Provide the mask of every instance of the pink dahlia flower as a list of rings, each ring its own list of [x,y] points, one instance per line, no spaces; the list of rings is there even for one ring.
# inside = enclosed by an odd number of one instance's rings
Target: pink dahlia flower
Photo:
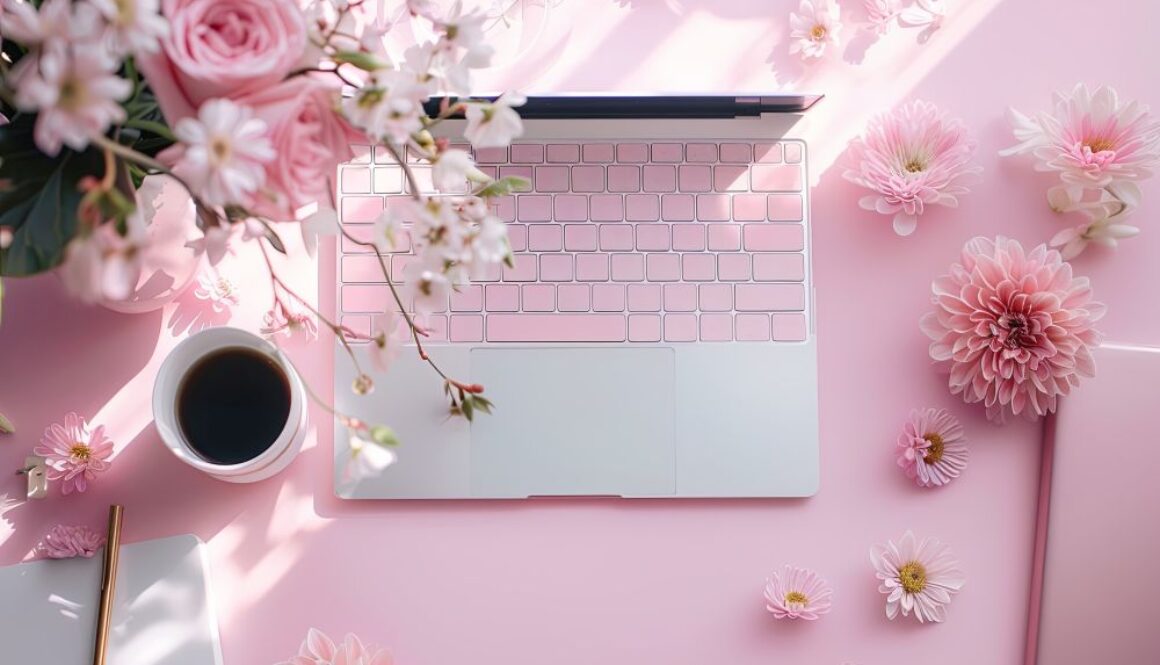
[[[38,550],[49,558],[60,559],[79,557],[91,558],[104,543],[104,537],[89,527],[57,525],[53,527],[38,546]]]
[[[1085,377],[1095,376],[1095,363],[1091,351],[1101,339],[1093,324],[1104,315],[1105,306],[1093,301],[1088,278],[1073,276],[1071,266],[1063,261],[1059,253],[1041,244],[1027,253],[1017,241],[1001,237],[993,240],[979,237],[966,243],[959,263],[952,265],[949,273],[934,280],[932,287],[935,310],[921,318],[921,329],[933,340],[929,353],[934,360],[950,363],[949,389],[968,403],[984,402],[990,420],[1002,423],[1006,415],[1021,415],[1032,420],[1055,411],[1058,396],[1065,395]]]
[[[776,572],[771,575],[766,584],[764,594],[766,602],[766,609],[778,619],[792,619],[815,620],[831,610],[832,589],[826,581],[811,570],[786,565],[780,573]]]
[[[918,539],[908,530],[896,545],[893,541],[871,548],[870,559],[880,583],[879,591],[887,596],[885,611],[891,621],[900,614],[907,617],[912,611],[919,622],[942,622],[945,618],[947,606],[966,581],[948,547],[933,538]]]
[[[915,483],[922,487],[943,486],[959,476],[967,464],[968,454],[964,432],[959,420],[944,409],[913,410],[896,442],[900,453],[896,462]]]
[[[894,229],[900,235],[910,235],[916,229],[918,219],[930,205],[957,206],[959,196],[969,192],[967,185],[972,183],[982,169],[969,163],[976,147],[962,121],[950,118],[933,104],[923,101],[912,101],[889,113],[880,115],[872,121],[864,136],[854,142],[851,149],[857,167],[845,170],[845,179],[875,192],[859,200],[862,208],[893,216]]]
[[[68,495],[74,491],[85,492],[89,482],[95,479],[97,474],[108,470],[114,445],[105,435],[103,426],[98,427],[90,433],[87,422],[75,413],[68,413],[63,424],[53,424],[45,430],[40,443],[34,450],[35,454],[45,457],[48,470],[48,480],[62,480],[62,493]]]
[[[298,655],[278,665],[391,665],[392,660],[387,651],[369,645],[365,645],[354,635],[348,634],[343,641],[337,643],[320,631],[312,628],[302,644]]]

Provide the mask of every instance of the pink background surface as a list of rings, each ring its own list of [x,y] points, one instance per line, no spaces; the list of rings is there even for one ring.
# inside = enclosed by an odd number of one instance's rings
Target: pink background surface
[[[310,625],[334,634],[351,631],[390,648],[401,665],[584,663],[859,663],[1016,664],[1023,654],[1041,428],[1024,422],[997,428],[947,394],[944,378],[931,368],[917,320],[928,307],[929,285],[972,235],[1006,233],[1031,245],[1045,240],[1061,227],[1042,201],[1050,180],[1019,159],[1000,161],[995,152],[1013,142],[1002,113],[1008,104],[1031,111],[1047,107],[1051,91],[1082,81],[1113,84],[1124,94],[1160,108],[1154,68],[1160,54],[1152,28],[1160,21],[1160,4],[1140,1],[977,0],[956,3],[945,27],[921,45],[916,30],[897,31],[874,43],[850,22],[861,18],[860,3],[844,2],[847,47],[833,59],[804,68],[786,53],[787,17],[793,2],[567,0],[555,4],[540,38],[517,66],[486,76],[491,87],[579,90],[795,88],[826,92],[829,97],[793,131],[811,142],[821,375],[822,491],[813,499],[789,501],[655,501],[551,500],[493,503],[342,503],[331,496],[330,421],[316,409],[305,451],[284,476],[253,486],[226,486],[182,465],[161,446],[151,424],[149,396],[156,368],[180,335],[217,320],[198,310],[191,294],[162,312],[129,317],[68,302],[53,277],[8,283],[0,341],[0,406],[20,427],[17,436],[0,441],[0,469],[16,469],[45,426],[72,409],[107,426],[118,447],[114,468],[86,495],[23,503],[23,479],[0,472],[0,564],[21,560],[54,522],[102,526],[108,502],[125,503],[127,541],[191,531],[208,541],[226,664],[268,664],[292,655]],[[965,119],[978,137],[985,181],[957,209],[933,211],[910,239],[894,237],[887,220],[857,209],[858,191],[840,178],[840,156],[871,114],[917,95]],[[958,555],[969,579],[943,626],[886,620],[866,550],[909,529],[944,539]],[[1160,179],[1144,185],[1143,234],[1114,253],[1094,249],[1075,263],[1111,310],[1102,328],[1116,341],[1160,343],[1160,309],[1140,292],[1160,279],[1160,236],[1148,223],[1160,208]],[[963,419],[972,443],[970,465],[961,480],[938,492],[917,489],[893,466],[894,437],[911,407],[947,406]],[[835,610],[815,624],[775,622],[762,610],[764,576],[784,563],[814,567],[835,586]],[[269,302],[268,289],[249,279],[231,324],[255,328]],[[332,353],[326,344],[294,352],[310,381],[326,394]],[[243,248],[222,270],[239,281],[260,272],[252,248]],[[301,257],[291,270],[303,288],[315,288],[314,266]]]

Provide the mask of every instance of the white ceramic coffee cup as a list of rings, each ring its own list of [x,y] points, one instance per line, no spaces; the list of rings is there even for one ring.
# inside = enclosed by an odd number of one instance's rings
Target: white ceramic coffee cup
[[[179,460],[220,480],[237,483],[248,483],[266,479],[286,468],[298,454],[305,434],[307,413],[305,389],[294,367],[278,348],[265,339],[244,330],[228,327],[217,327],[204,330],[180,342],[163,362],[155,383],[152,400],[155,425],[163,442]],[[188,371],[202,358],[211,353],[228,348],[243,348],[257,351],[271,358],[285,372],[290,388],[290,409],[284,428],[276,440],[263,452],[251,460],[235,464],[219,464],[206,460],[191,447],[182,432],[177,415],[177,401],[179,388]]]

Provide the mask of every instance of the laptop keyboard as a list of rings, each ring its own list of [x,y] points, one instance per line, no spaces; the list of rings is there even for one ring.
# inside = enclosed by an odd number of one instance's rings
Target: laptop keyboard
[[[468,343],[711,342],[802,342],[808,338],[803,144],[795,142],[586,142],[558,141],[516,143],[509,148],[471,150],[480,168],[494,177],[517,175],[529,181],[528,189],[497,200],[494,211],[508,224],[514,266],[498,268],[452,295],[445,307],[424,319],[432,342]],[[408,194],[401,168],[363,146],[356,160],[342,167],[340,214],[353,236],[370,239],[373,222],[392,198]],[[369,332],[371,316],[392,301],[376,257],[358,244],[343,240],[339,257],[341,322],[355,331]],[[393,281],[401,282],[404,268],[412,257],[407,241],[387,258]],[[420,186],[433,193],[429,165],[412,164]]]

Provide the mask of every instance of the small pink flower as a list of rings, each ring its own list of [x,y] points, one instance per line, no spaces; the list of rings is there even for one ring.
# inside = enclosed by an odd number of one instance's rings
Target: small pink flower
[[[901,13],[901,5],[900,0],[864,0],[864,5],[870,23],[874,32],[878,34],[885,34],[892,26]]]
[[[410,328],[403,317],[394,308],[388,308],[386,313],[376,316],[369,349],[372,364],[379,373],[386,373],[399,355],[403,346],[410,337]]]
[[[944,409],[913,410],[896,442],[899,449],[898,465],[904,469],[907,476],[923,487],[942,486],[959,476],[967,464],[968,454],[963,428],[957,419]]]
[[[836,49],[840,43],[841,21],[840,5],[830,0],[801,0],[798,11],[790,14],[791,42],[789,50],[790,54],[799,53],[803,59],[817,59],[822,57],[828,48]]]
[[[364,645],[354,634],[348,634],[342,642],[337,643],[319,630],[311,628],[300,648],[299,654],[278,665],[391,665],[392,659],[386,651],[372,645]]]
[[[871,548],[870,559],[880,582],[879,591],[887,596],[885,611],[888,619],[893,620],[900,614],[907,617],[912,611],[919,622],[942,622],[945,618],[947,605],[965,583],[965,578],[948,547],[933,538],[918,539],[908,530],[896,545],[893,541]]]
[[[62,494],[67,495],[74,491],[85,492],[90,481],[109,468],[113,445],[104,434],[104,426],[97,426],[90,434],[87,421],[71,411],[65,418],[63,424],[52,424],[45,431],[40,445],[33,449],[36,454],[45,457],[48,468],[48,480],[62,480]]]
[[[764,593],[766,604],[766,609],[778,619],[800,619],[811,621],[830,611],[831,605],[832,590],[826,581],[811,570],[786,565],[780,573],[774,572],[767,581]]]
[[[859,200],[861,208],[892,216],[895,233],[904,236],[912,234],[927,206],[938,205],[956,208],[959,196],[969,192],[967,187],[983,169],[969,164],[976,147],[962,121],[950,118],[933,104],[923,101],[912,101],[889,113],[880,115],[872,121],[864,136],[853,143],[850,150],[856,167],[844,171],[844,178],[875,193]]]
[[[64,559],[78,557],[91,558],[104,543],[104,538],[101,534],[86,526],[72,526],[58,525],[53,527],[38,546],[38,550],[46,556],[55,559]]]
[[[1001,237],[995,239],[977,238],[968,242],[963,249],[960,262],[952,265],[949,273],[936,279],[932,287],[935,310],[921,318],[921,329],[933,340],[929,352],[933,359],[950,365],[949,388],[968,403],[984,403],[990,420],[1002,423],[1007,415],[1022,415],[1031,420],[1055,411],[1059,396],[1066,395],[1086,377],[1094,377],[1096,366],[1091,350],[1101,339],[1093,324],[1104,315],[1105,306],[1093,301],[1089,279],[1073,277],[1071,266],[1063,261],[1059,253],[1041,244],[1027,253],[1017,241]]]

